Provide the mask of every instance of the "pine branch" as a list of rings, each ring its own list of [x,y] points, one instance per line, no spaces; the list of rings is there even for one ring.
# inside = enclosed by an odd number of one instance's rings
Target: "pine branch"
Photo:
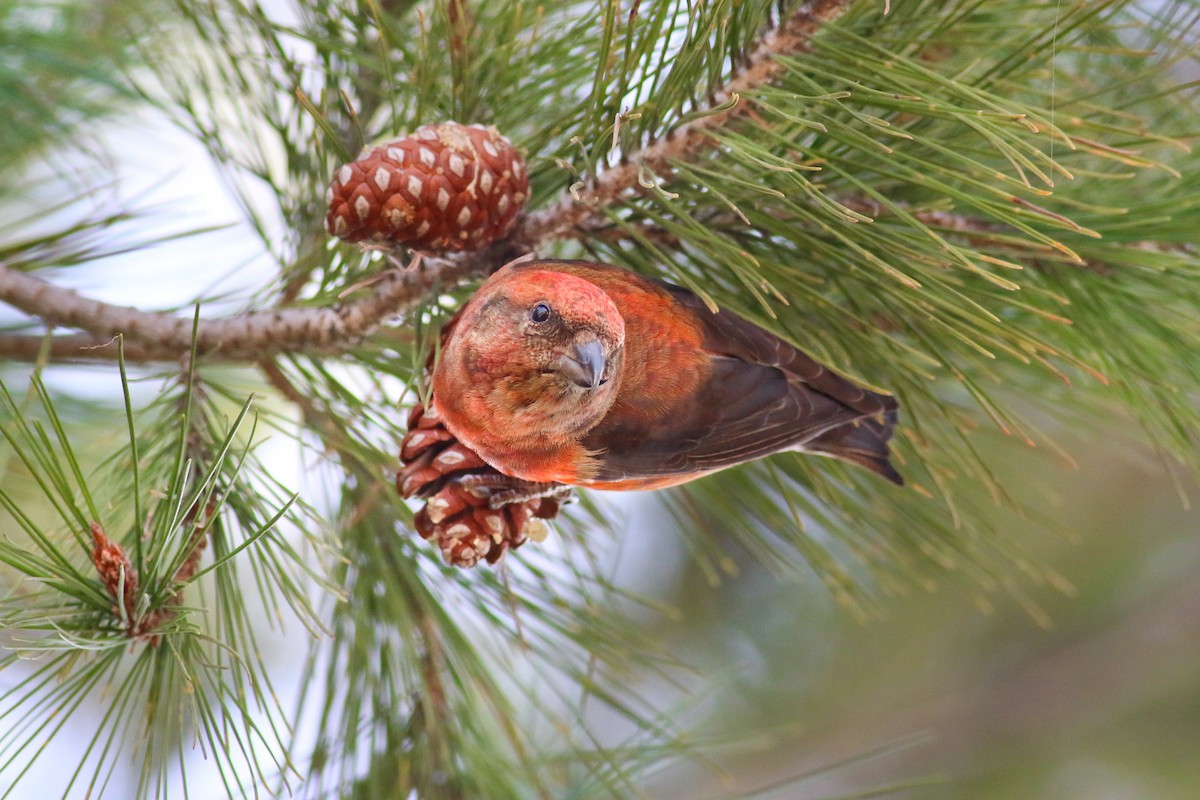
[[[626,228],[614,226],[604,219],[592,219],[581,223],[563,237],[580,241],[601,240],[612,242],[626,242],[642,237],[676,249],[682,244],[678,236],[662,227],[649,222]],[[975,216],[940,210],[919,208],[897,201],[894,206],[901,208],[914,219],[928,226],[977,237],[977,241],[992,241],[991,235],[1005,233],[1007,229],[1001,224]],[[880,201],[864,196],[843,196],[836,199],[838,204],[863,217],[860,221],[869,223],[888,215],[888,210]],[[716,226],[744,224],[734,212],[722,212],[704,220],[708,224]],[[1032,247],[1033,243],[1022,242]]]
[[[1044,269],[1063,264],[1079,267],[1103,275],[1112,276],[1114,268],[1097,258],[1070,258],[1052,246],[1020,237],[1006,225],[974,215],[932,208],[920,208],[901,201],[891,202],[891,208],[868,196],[837,196],[836,204],[861,217],[856,221],[869,224],[890,218],[895,221],[897,210],[923,226],[949,234],[974,247],[1001,251],[1021,259],[1025,266]],[[627,223],[618,227],[606,219],[597,218],[585,221],[564,235],[585,245],[590,242],[631,245],[639,241],[652,243],[670,249],[680,249],[684,243],[678,234],[653,222]],[[1185,253],[1186,246],[1145,240],[1126,243],[1125,248],[1151,253]],[[724,211],[704,219],[705,224],[714,229],[736,230],[744,227],[744,221],[736,213]],[[783,220],[784,215],[768,207],[761,212]],[[0,339],[0,352],[5,343]]]
[[[668,173],[672,161],[686,159],[713,145],[711,133],[749,114],[751,105],[741,96],[777,80],[785,68],[776,58],[809,50],[812,38],[821,28],[839,18],[851,5],[851,0],[813,0],[802,5],[779,26],[767,34],[747,60],[744,67],[711,97],[707,107],[695,109],[692,120],[675,128],[669,136],[651,144],[620,165],[601,174],[584,190],[575,185],[555,202],[529,215],[520,226],[514,239],[536,242],[572,237],[572,229],[586,226],[602,216],[603,209],[646,183],[650,176]]]
[[[783,69],[775,57],[807,50],[814,34],[849,8],[850,0],[815,0],[802,6],[766,35],[740,71],[712,96],[708,108],[695,111],[699,116],[677,127],[670,136],[645,147],[634,159],[601,174],[584,194],[573,186],[550,205],[527,215],[507,241],[483,252],[433,259],[421,270],[386,272],[373,286],[372,297],[345,305],[321,308],[286,308],[200,321],[195,337],[198,355],[245,362],[282,352],[345,352],[388,318],[410,309],[435,286],[452,286],[461,280],[489,272],[515,254],[534,251],[554,240],[578,237],[577,229],[595,221],[606,207],[645,183],[647,173],[664,174],[673,160],[685,159],[713,145],[709,133],[746,115],[749,107],[739,96],[776,79]],[[0,337],[0,355],[31,361],[44,352],[54,360],[112,360],[117,349],[106,346],[120,333],[128,338],[126,357],[137,362],[177,361],[192,345],[191,319],[94,301],[25,273],[0,265],[0,299],[52,326],[79,328],[91,335],[51,340],[47,348],[41,338],[22,336]],[[298,295],[300,279],[291,279],[280,297],[284,303]]]
[[[117,359],[117,337],[105,339],[88,335],[46,336],[42,335],[9,334],[0,336],[0,359],[11,361],[23,361],[32,362],[44,357],[54,363],[82,363],[98,361],[113,361]],[[127,341],[125,345],[125,361],[133,363],[145,363],[178,360],[182,355],[177,352],[172,352],[139,342]]]
[[[483,252],[463,258],[432,259],[414,269],[394,269],[381,274],[368,298],[338,306],[319,308],[292,308],[255,312],[219,319],[200,320],[196,330],[196,348],[199,355],[217,355],[226,360],[255,361],[266,355],[282,352],[338,352],[350,348],[390,317],[408,310],[435,287],[449,286],[468,275],[482,273],[489,262]],[[116,349],[103,346],[121,333],[132,341],[131,359],[139,361],[176,360],[192,348],[192,319],[120,306],[82,297],[73,290],[59,287],[32,275],[0,266],[0,299],[52,326],[80,328],[91,335],[53,343],[52,352],[70,353],[78,357],[116,358]],[[18,357],[37,357],[32,336],[10,337],[0,345],[0,352]],[[73,353],[71,348],[96,348]]]

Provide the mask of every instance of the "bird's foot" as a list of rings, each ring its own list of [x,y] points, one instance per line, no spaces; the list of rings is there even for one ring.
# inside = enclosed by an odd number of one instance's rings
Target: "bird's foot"
[[[548,498],[564,501],[571,493],[571,487],[563,484],[548,482],[532,482],[494,472],[461,474],[450,479],[459,485],[468,489],[482,497],[487,497],[489,508],[498,509],[508,505]]]
[[[567,502],[572,494],[572,487],[563,484],[553,483],[536,483],[522,482],[521,485],[492,494],[489,500],[489,506],[494,509],[515,503],[522,503],[534,500],[547,499],[557,500],[561,504]]]

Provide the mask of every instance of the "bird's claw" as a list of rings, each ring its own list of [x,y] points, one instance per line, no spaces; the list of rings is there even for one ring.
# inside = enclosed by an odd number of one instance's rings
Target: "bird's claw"
[[[489,507],[497,509],[509,504],[520,503],[548,498],[558,500],[561,504],[566,502],[572,497],[572,488],[566,485],[554,483],[531,483],[521,482],[523,484],[492,494],[489,499]]]
[[[425,498],[426,504],[414,514],[415,527],[420,535],[435,542],[447,563],[462,567],[471,567],[483,561],[495,564],[507,550],[518,547],[528,540],[541,541],[548,531],[543,520],[554,518],[570,493],[570,487],[551,483],[534,483],[498,473],[471,450],[456,440],[442,424],[435,408],[417,405],[409,415],[409,431],[401,447],[402,467],[397,476],[397,487],[404,498]]]

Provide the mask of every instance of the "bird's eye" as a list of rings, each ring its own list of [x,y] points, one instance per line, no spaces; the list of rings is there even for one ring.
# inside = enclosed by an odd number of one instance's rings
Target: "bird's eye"
[[[542,323],[547,321],[551,315],[551,309],[549,305],[545,303],[538,303],[531,309],[530,318],[534,323]]]

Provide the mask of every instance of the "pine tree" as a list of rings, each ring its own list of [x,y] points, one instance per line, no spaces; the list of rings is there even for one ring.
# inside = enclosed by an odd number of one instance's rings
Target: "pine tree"
[[[413,532],[414,505],[396,495],[397,451],[441,325],[489,272],[519,254],[590,258],[674,282],[777,333],[854,380],[899,397],[903,420],[895,444],[905,489],[830,460],[778,455],[662,494],[691,552],[691,568],[718,583],[740,552],[785,575],[821,582],[850,615],[872,615],[891,594],[948,582],[973,602],[1054,580],[998,531],[1013,514],[1039,526],[1038,497],[1014,494],[981,451],[1054,446],[1054,431],[1136,427],[1189,482],[1200,428],[1200,194],[1192,145],[1200,126],[1192,57],[1200,6],[1192,2],[949,0],[622,2],[223,2],[27,4],[0,0],[0,209],[0,301],[13,308],[0,332],[0,481],[4,700],[0,701],[0,788],[15,796],[45,743],[73,729],[89,732],[62,796],[111,796],[128,768],[140,797],[186,796],[188,753],[199,746],[231,796],[487,798],[636,797],[648,773],[677,758],[704,758],[706,742],[689,734],[690,707],[665,709],[645,697],[651,683],[681,681],[685,668],[630,619],[657,611],[608,579],[613,507],[587,493],[555,521],[553,541],[508,554],[501,569],[455,570]],[[105,303],[64,287],[96,261],[153,249],[160,239],[146,208],[114,207],[103,131],[138,114],[161,115],[206,148],[273,265],[270,281],[229,297],[223,285],[176,309]],[[427,123],[492,125],[526,156],[531,198],[511,233],[485,248],[452,253],[339,242],[325,232],[326,189],[340,164]],[[260,620],[313,641],[297,706],[280,696]],[[291,437],[334,499],[306,496],[277,478],[257,448],[267,438]],[[83,372],[120,378],[112,402],[78,403],[54,387]],[[600,732],[599,711],[623,723]]]

